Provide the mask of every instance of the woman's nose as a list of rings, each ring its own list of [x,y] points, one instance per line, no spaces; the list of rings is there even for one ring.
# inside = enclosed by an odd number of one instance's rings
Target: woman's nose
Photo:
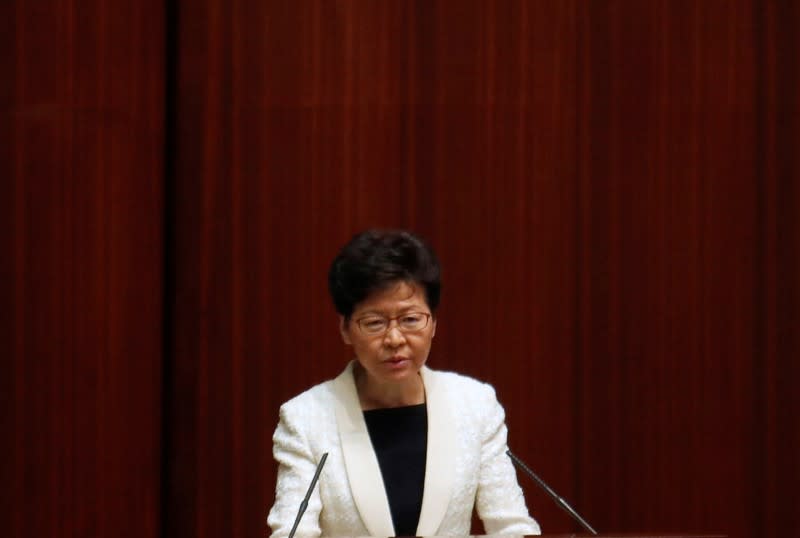
[[[391,347],[397,347],[405,342],[405,338],[404,334],[397,325],[390,325],[384,337],[385,343]]]

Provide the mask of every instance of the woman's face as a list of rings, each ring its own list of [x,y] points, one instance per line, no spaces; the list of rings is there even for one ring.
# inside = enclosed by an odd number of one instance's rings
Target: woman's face
[[[372,382],[383,383],[401,383],[415,377],[428,358],[436,326],[436,320],[432,317],[425,328],[414,332],[400,330],[403,315],[415,313],[432,314],[426,302],[423,288],[417,284],[400,281],[384,290],[375,292],[357,305],[349,321],[340,320],[340,332],[345,343],[353,346],[356,357]],[[359,327],[359,320],[378,318],[399,318],[389,322],[388,330],[381,334],[373,335],[365,334]]]

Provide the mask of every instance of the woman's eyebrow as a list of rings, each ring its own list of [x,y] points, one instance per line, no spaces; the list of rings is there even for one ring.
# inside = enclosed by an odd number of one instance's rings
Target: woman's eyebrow
[[[413,304],[405,307],[401,307],[393,311],[397,315],[398,315],[410,312],[425,311],[426,309],[425,305]],[[388,312],[384,310],[374,309],[369,309],[371,310],[366,310],[357,314],[354,314],[354,317],[361,317],[365,316],[376,315],[386,317],[391,317]]]

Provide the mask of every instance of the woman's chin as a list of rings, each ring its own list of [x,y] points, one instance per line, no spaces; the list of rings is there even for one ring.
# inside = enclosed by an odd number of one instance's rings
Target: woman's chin
[[[412,361],[407,359],[400,361],[388,361],[380,363],[372,372],[373,376],[380,381],[396,383],[405,381],[412,378],[418,374],[420,368]]]

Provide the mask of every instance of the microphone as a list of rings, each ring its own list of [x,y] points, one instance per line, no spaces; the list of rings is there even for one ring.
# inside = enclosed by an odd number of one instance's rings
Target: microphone
[[[515,465],[536,482],[553,500],[587,531],[594,535],[598,534],[566,501],[559,496],[520,459],[507,449],[506,453]]]
[[[307,508],[308,502],[315,486],[328,455],[327,452],[322,455],[321,459],[316,468],[316,470],[309,487],[304,499],[301,503],[299,510],[292,528],[287,538],[293,538],[300,521]]]

